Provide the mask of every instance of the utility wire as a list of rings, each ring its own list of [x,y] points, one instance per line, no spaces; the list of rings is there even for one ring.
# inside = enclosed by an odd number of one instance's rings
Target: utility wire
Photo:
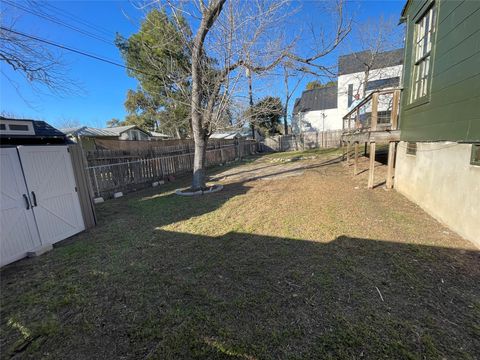
[[[11,33],[31,39],[40,42],[72,52],[84,56],[100,61],[113,65],[133,71],[139,72],[148,75],[153,75],[148,73],[147,73],[135,68],[130,67],[114,61],[95,55],[79,50],[75,49],[44,39],[31,35],[20,32],[13,30],[0,26],[0,30],[6,31]]]
[[[49,8],[58,14],[65,17],[70,19],[89,28],[97,31],[100,33],[102,33],[107,36],[110,36],[116,32],[106,28],[90,22],[79,17],[74,15],[71,13],[63,9],[61,9],[51,4],[51,2],[42,2],[41,5]],[[32,2],[35,3],[35,1]]]
[[[103,42],[113,46],[115,44],[111,41],[103,37],[88,31],[82,29],[67,23],[61,20],[50,15],[27,8],[7,0],[2,1],[10,6],[11,6],[31,14],[42,18],[50,21],[57,24],[65,27],[82,34],[92,38]]]

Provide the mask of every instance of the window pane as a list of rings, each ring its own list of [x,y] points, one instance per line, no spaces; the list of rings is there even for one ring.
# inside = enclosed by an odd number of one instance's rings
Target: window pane
[[[432,6],[415,25],[414,47],[415,61],[413,72],[411,88],[411,101],[415,101],[415,100],[425,96],[428,94],[428,81],[431,75],[430,72],[430,52],[432,49],[432,44],[435,22],[435,10]]]
[[[9,124],[9,129],[13,131],[28,131],[29,129],[28,125],[23,125]]]

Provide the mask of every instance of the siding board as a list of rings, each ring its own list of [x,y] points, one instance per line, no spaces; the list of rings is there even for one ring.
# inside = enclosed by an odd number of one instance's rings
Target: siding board
[[[432,76],[430,86],[430,100],[422,105],[410,106],[408,102],[411,83],[414,23],[413,19],[420,10],[424,8],[428,1],[413,1],[407,10],[407,26],[406,51],[404,73],[404,93],[402,97],[401,120],[401,139],[408,141],[462,141],[471,142],[480,140],[480,5],[480,1],[466,1],[460,2],[440,0],[435,1],[437,12],[437,37],[434,41],[434,45],[432,53]]]

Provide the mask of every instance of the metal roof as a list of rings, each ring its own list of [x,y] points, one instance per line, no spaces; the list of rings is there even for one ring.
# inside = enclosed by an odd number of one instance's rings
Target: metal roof
[[[338,62],[338,75],[342,75],[361,72],[365,71],[365,64],[371,62],[372,54],[369,50],[340,56]],[[399,65],[403,64],[404,53],[404,49],[402,48],[397,50],[388,51],[377,54],[372,69],[377,69]]]
[[[81,127],[61,129],[65,134],[75,136],[98,137],[116,137],[119,135],[116,133],[109,130],[111,129],[105,129],[95,128],[84,126]]]
[[[120,136],[123,132],[127,131],[133,128],[135,128],[140,131],[145,132],[139,128],[135,125],[128,125],[126,126],[111,127],[109,128],[100,129],[98,130],[106,131],[110,132],[116,135],[116,136]]]
[[[134,125],[130,125],[126,126],[123,126],[107,128],[96,128],[83,126],[81,127],[69,128],[61,129],[65,134],[73,136],[96,137],[118,137],[124,132],[134,128],[145,133],[149,135],[148,133]]]
[[[294,115],[300,112],[315,111],[320,110],[324,110],[337,108],[337,84],[331,86],[320,88],[316,88],[311,90],[307,90],[303,91],[301,98],[296,99],[293,110]]]

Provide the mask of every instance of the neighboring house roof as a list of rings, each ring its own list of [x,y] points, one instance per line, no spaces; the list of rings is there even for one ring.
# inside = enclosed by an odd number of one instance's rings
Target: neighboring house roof
[[[371,53],[369,50],[345,55],[339,57],[338,66],[338,74],[342,75],[361,72],[365,71],[365,64],[371,62]],[[377,69],[400,65],[403,64],[404,53],[404,49],[395,49],[397,50],[388,51],[377,54],[372,69]]]
[[[311,90],[307,90],[303,91],[301,98],[296,99],[293,110],[294,115],[300,112],[314,111],[332,109],[337,108],[337,84],[331,86],[320,88],[316,88]]]
[[[112,133],[116,134],[116,136],[119,136],[126,131],[127,131],[134,128],[147,134],[145,131],[139,128],[135,125],[126,125],[128,126],[123,126],[113,127],[101,129],[102,130],[106,130]]]
[[[109,128],[105,129],[95,128],[83,126],[83,127],[61,129],[65,134],[73,136],[96,137],[117,137],[118,135],[117,133],[110,131],[110,129]]]
[[[18,134],[13,135],[11,134],[0,134],[6,137],[33,137],[31,136],[38,137],[59,137],[64,138],[65,134],[59,130],[50,125],[44,121],[39,120],[23,119],[7,118],[0,115],[0,120],[9,121],[23,121],[32,123],[35,135],[28,134],[24,135]]]
[[[96,137],[116,137],[120,136],[124,132],[134,128],[145,133],[145,134],[149,135],[148,133],[134,125],[130,125],[126,126],[123,126],[107,128],[95,128],[84,126],[80,127],[70,128],[61,129],[65,134],[73,136]]]
[[[230,139],[241,138],[242,136],[243,135],[239,132],[235,131],[231,132],[216,132],[210,135],[210,138],[217,139]]]

